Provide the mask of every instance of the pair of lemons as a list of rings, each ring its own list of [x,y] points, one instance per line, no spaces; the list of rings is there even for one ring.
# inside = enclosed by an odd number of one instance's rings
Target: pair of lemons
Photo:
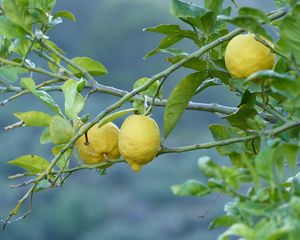
[[[155,121],[150,117],[143,115],[131,115],[124,121],[120,129],[115,124],[110,122],[98,128],[97,124],[92,127],[87,133],[87,136],[81,136],[76,143],[80,158],[87,164],[95,164],[109,160],[117,159],[121,156],[125,159],[134,171],[139,171],[141,167],[155,158],[160,148],[160,131]]]

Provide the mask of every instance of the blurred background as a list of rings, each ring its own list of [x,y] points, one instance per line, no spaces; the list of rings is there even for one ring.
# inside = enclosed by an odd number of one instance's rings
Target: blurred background
[[[222,212],[224,203],[227,199],[221,195],[203,217],[201,217],[216,196],[212,195],[203,198],[181,197],[174,196],[169,189],[171,185],[180,183],[191,178],[206,181],[197,168],[197,157],[208,155],[221,164],[228,165],[228,160],[218,156],[214,150],[204,150],[186,153],[163,155],[144,167],[140,173],[134,173],[127,165],[119,164],[108,170],[107,176],[101,176],[95,171],[84,170],[73,174],[62,188],[42,192],[35,195],[32,214],[28,218],[7,227],[5,231],[0,232],[0,239],[17,240],[94,240],[98,239],[125,240],[171,239],[176,240],[216,239],[217,235],[224,229],[215,230],[211,232],[207,229],[209,222]],[[139,77],[148,77],[166,68],[168,64],[164,61],[165,54],[160,54],[146,60],[142,59],[145,54],[156,47],[162,36],[154,33],[142,32],[143,28],[162,24],[181,23],[169,13],[170,0],[116,0],[104,1],[86,0],[68,1],[62,0],[57,3],[56,10],[70,10],[77,16],[76,23],[65,21],[49,33],[50,38],[64,50],[69,58],[77,56],[88,56],[102,62],[109,71],[109,75],[96,79],[101,83],[128,90]],[[0,193],[0,219],[5,218],[6,214],[13,208],[25,189],[10,189],[9,184],[16,183],[7,181],[8,176],[22,171],[5,163],[22,155],[34,153],[51,160],[50,145],[39,145],[40,129],[22,128],[4,132],[3,127],[17,121],[12,112],[35,110],[45,110],[44,106],[32,96],[25,96],[2,107],[0,114]],[[166,140],[166,146],[177,146],[204,142],[212,140],[207,126],[212,123],[221,123],[223,119],[211,113],[186,111],[173,133]],[[237,105],[238,99],[226,89],[218,86],[199,94],[193,100],[206,103],[215,102],[231,106]],[[104,108],[118,99],[114,97],[97,93],[90,98],[83,113],[90,113],[92,118]],[[164,97],[167,98],[171,90],[181,78],[187,74],[188,70],[181,69],[170,76],[164,88]],[[265,10],[273,9],[272,1],[244,0],[240,4],[258,7]],[[163,109],[155,108],[153,117],[163,129]],[[188,40],[177,45],[190,52],[197,49]],[[52,94],[61,105],[63,100],[60,94]],[[120,126],[122,120],[115,122]],[[194,1],[199,4],[204,1]],[[1,99],[7,97],[2,95]]]

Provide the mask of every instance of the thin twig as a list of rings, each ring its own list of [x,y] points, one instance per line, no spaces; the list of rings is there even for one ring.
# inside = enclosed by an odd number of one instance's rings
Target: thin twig
[[[12,124],[8,126],[4,127],[4,131],[5,129],[6,131],[21,127],[25,125],[24,121],[19,121],[19,122]]]

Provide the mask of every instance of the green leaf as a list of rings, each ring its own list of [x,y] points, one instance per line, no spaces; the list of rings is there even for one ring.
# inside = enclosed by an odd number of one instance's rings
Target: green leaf
[[[52,97],[46,92],[44,91],[38,90],[32,93],[42,102],[47,106],[53,111],[58,114],[63,115],[59,107]]]
[[[263,23],[267,23],[270,22],[270,21],[267,15],[261,10],[256,8],[246,7],[240,7],[238,13],[241,16],[249,16],[254,18],[258,20]]]
[[[181,29],[179,25],[171,24],[163,24],[152,27],[151,27],[143,29],[143,31],[154,32],[167,35],[174,34],[175,34],[181,31]]]
[[[135,109],[133,108],[129,109],[127,109],[119,111],[104,117],[105,118],[103,118],[98,122],[98,126],[99,128],[109,122],[111,122],[131,112],[135,111]]]
[[[43,131],[40,137],[40,143],[42,144],[46,144],[51,142],[52,141],[51,138],[49,131],[49,129],[47,126]]]
[[[256,239],[255,236],[255,231],[246,225],[247,224],[241,223],[236,223],[233,225],[227,230],[224,233],[219,236],[218,240],[226,240],[230,239],[227,237],[232,236],[238,236],[243,238],[244,239]]]
[[[84,107],[85,101],[84,96],[80,95],[80,91],[78,91],[78,89],[81,85],[82,83],[84,87],[84,81],[76,81],[72,79],[70,79],[65,82],[61,88],[62,88],[64,94],[65,100],[65,111],[66,115],[72,119],[76,118],[83,108]]]
[[[287,143],[283,143],[281,147],[282,147],[282,151],[284,154],[285,158],[287,162],[290,167],[295,168],[297,163],[297,158],[299,151],[299,146],[293,144]]]
[[[71,60],[71,61],[85,69],[87,72],[93,76],[100,76],[104,75],[108,73],[107,69],[105,68],[103,64],[88,57],[76,57],[72,59]],[[78,77],[84,77],[84,74],[77,69],[69,65],[68,64],[67,68]]]
[[[155,81],[154,83],[145,90],[141,92],[141,94],[147,96],[154,97],[156,93],[159,86],[159,81]],[[140,78],[134,83],[133,88],[134,89],[136,89],[145,84],[151,79],[147,78]],[[160,97],[162,97],[162,91],[160,91],[159,96]]]
[[[266,179],[270,181],[271,180],[274,178],[273,164],[275,164],[277,159],[281,158],[283,153],[280,150],[278,151],[279,148],[266,147],[256,156],[255,161],[255,166],[258,173],[260,175]]]
[[[19,78],[19,74],[25,73],[24,69],[23,69],[19,67],[4,65],[0,67],[0,75],[2,79],[9,83],[13,83],[17,81]]]
[[[69,11],[65,11],[64,10],[56,12],[53,16],[54,19],[60,17],[65,18],[71,21],[75,22],[76,20],[75,16],[74,15],[74,14]]]
[[[28,1],[26,0],[5,0],[2,7],[3,7],[5,14],[11,22],[23,28],[29,33],[30,33],[32,29],[31,29],[33,21],[33,20],[29,14],[28,9]]]
[[[145,56],[144,55],[144,59],[148,59],[147,58],[152,56],[163,50],[168,48],[178,42],[184,38],[187,38],[192,40],[196,43],[198,43],[199,40],[198,39],[194,32],[189,30],[180,30],[178,33],[170,34],[161,40],[157,48],[153,50]]]
[[[220,19],[226,21],[232,24],[250,32],[258,34],[266,38],[271,40],[272,38],[268,32],[263,28],[262,24],[258,20],[253,17],[249,16],[238,16],[234,18],[229,17],[227,16],[221,15],[217,17]]]
[[[36,86],[34,80],[31,78],[22,78],[20,84],[20,86],[26,89],[32,93],[34,95],[43,103],[56,113],[60,114],[62,117],[63,115],[59,107],[52,97],[46,92],[45,91],[37,90],[36,91]]]
[[[226,215],[224,216],[220,216],[214,219],[209,225],[209,230],[212,230],[219,227],[229,227],[234,224],[238,222],[239,220],[236,216],[232,216]]]
[[[64,169],[68,169],[69,165],[70,157],[71,159],[72,149],[68,149],[68,150],[64,152],[59,160],[56,165],[60,170]],[[56,146],[52,148],[52,154],[56,156],[56,155],[60,153],[60,152],[65,146],[65,144],[61,144],[63,145],[56,145]]]
[[[52,116],[46,113],[37,111],[31,111],[27,112],[20,112],[14,113],[15,116],[21,120],[24,121],[26,127],[34,126],[35,127],[45,127],[49,126]]]
[[[70,123],[65,119],[59,116],[54,116],[51,121],[49,127],[49,132],[53,143],[58,144],[63,144],[69,142],[70,139],[74,136],[75,132]]]
[[[206,80],[203,82],[202,83],[197,90],[195,94],[199,94],[200,93],[206,89],[213,86],[217,86],[222,85],[222,82],[218,79],[212,78],[214,79],[210,79]]]
[[[277,8],[280,8],[285,6],[286,4],[287,6],[287,0],[274,0],[274,2]]]
[[[179,18],[196,17],[200,17],[204,15],[208,12],[207,10],[196,5],[192,3],[188,3],[178,0],[172,0],[171,11],[172,15]]]
[[[296,58],[299,63],[300,61],[300,40],[299,36],[300,34],[300,30],[299,26],[300,24],[300,4],[298,3],[294,8],[292,12],[292,14],[290,14],[284,18],[280,27],[280,35],[282,40],[283,40],[290,51]]]
[[[26,155],[10,161],[7,163],[13,165],[20,167],[33,174],[36,174],[44,172],[49,166],[50,164],[50,162],[43,158],[39,156],[35,155],[31,154],[33,155]]]
[[[226,118],[231,125],[231,126],[239,128],[244,130],[251,129],[251,125],[249,124],[248,119],[253,119],[257,113],[257,112],[254,108],[250,108],[246,105],[243,105],[239,107],[237,111],[230,115],[226,116]]]
[[[39,192],[49,188],[53,185],[52,184],[49,180],[45,179],[44,179],[40,181],[37,185],[34,191],[37,192]]]
[[[199,71],[205,71],[207,68],[207,62],[204,60],[200,58],[195,58],[193,59],[192,59],[183,64],[184,67],[192,69]],[[186,56],[180,55],[182,56],[167,57],[166,60],[167,61],[173,64],[177,63],[178,62],[184,58]]]
[[[26,36],[24,29],[19,26],[14,24],[8,20],[6,16],[0,16],[0,34],[3,35],[8,38],[13,39],[25,39],[25,34]]]
[[[184,183],[179,185],[175,185],[171,186],[171,190],[175,195],[184,196],[188,195],[195,196],[202,196],[206,195],[210,193],[209,189],[202,183],[198,181],[194,180],[189,180]]]
[[[218,141],[234,138],[246,136],[244,132],[237,128],[224,125],[223,125],[214,124],[209,126],[209,128],[215,140]],[[216,148],[218,152],[222,155],[229,155],[233,153],[243,153],[248,151],[244,143],[237,142],[239,143],[235,143],[225,146],[220,146]]]
[[[197,72],[198,73],[193,73],[181,80],[173,90],[168,98],[164,114],[164,136],[165,138],[169,135],[176,125],[188,104],[191,99],[195,93],[199,85],[205,80],[207,76],[205,73]]]
[[[205,156],[198,158],[198,167],[203,174],[207,177],[212,178],[221,178],[221,171],[220,166],[213,162],[210,157],[206,156]]]
[[[254,79],[269,80],[274,80],[283,81],[283,83],[286,79],[290,80],[294,80],[295,78],[295,77],[287,73],[278,73],[272,70],[260,70],[262,71],[258,71],[250,75],[247,79],[249,81],[256,80]]]
[[[22,78],[20,82],[20,86],[33,93],[34,93],[36,89],[36,85],[33,79],[31,78]]]

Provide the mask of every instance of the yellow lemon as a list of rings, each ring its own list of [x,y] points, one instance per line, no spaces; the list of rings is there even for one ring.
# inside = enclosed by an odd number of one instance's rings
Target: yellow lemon
[[[129,164],[134,171],[139,171],[141,167],[155,158],[160,148],[160,133],[159,128],[156,123],[152,118],[142,115],[132,115],[126,118],[121,127],[119,137],[119,148],[121,155]]]
[[[115,159],[121,157],[118,148],[118,143],[119,129],[114,123],[110,122],[98,128],[97,124],[92,127],[87,133],[87,140],[85,135],[81,136],[76,142],[76,146],[78,150],[80,158],[87,164],[94,164],[106,161],[106,159]]]
[[[233,38],[228,44],[226,48],[225,55],[225,63],[228,71],[233,77],[242,78],[246,78],[253,73],[261,70],[272,69],[275,61],[275,56],[270,49],[255,39],[255,34],[242,34]],[[271,44],[270,42],[267,43]]]

